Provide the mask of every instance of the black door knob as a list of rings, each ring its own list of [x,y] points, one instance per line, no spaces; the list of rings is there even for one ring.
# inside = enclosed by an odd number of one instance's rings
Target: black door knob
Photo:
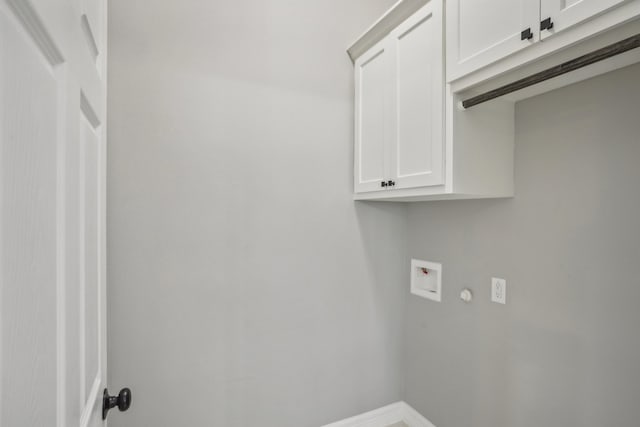
[[[549,17],[540,22],[540,30],[549,30],[553,28],[554,24],[551,18],[552,17]]]
[[[387,187],[388,184],[386,182],[382,181],[381,183],[381,187]]]
[[[109,410],[117,406],[120,411],[124,411],[128,410],[131,404],[132,396],[130,388],[123,388],[117,396],[110,396],[107,389],[105,387],[103,394],[103,398],[102,419],[105,420],[107,416]]]
[[[395,186],[395,182],[391,180],[390,179],[387,183],[388,186]]]

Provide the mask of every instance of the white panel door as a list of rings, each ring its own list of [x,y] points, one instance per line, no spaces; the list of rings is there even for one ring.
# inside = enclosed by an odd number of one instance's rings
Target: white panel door
[[[390,36],[392,56],[394,60],[393,75],[392,79],[395,83],[394,98],[394,128],[395,140],[392,146],[390,171],[397,189],[439,185],[444,184],[444,80],[442,24],[442,0],[433,0],[393,31]]]
[[[102,396],[106,383],[105,197],[106,151],[105,127],[106,107],[106,0],[0,0],[0,374],[0,425],[22,427],[69,427],[102,426]]]
[[[539,14],[540,0],[447,0],[446,18],[447,60],[447,81],[452,81],[480,68],[495,62],[529,46],[539,40]],[[531,33],[530,39],[521,33],[529,29]]]
[[[381,183],[389,176],[388,171],[389,141],[391,137],[391,90],[392,84],[390,71],[391,61],[387,41],[383,40],[357,59],[355,63],[355,115],[354,190],[357,193],[382,190]]]
[[[588,19],[596,16],[616,6],[638,0],[541,0],[541,20],[550,19],[553,24],[551,29],[541,31],[541,38],[544,39],[551,36],[556,33]]]

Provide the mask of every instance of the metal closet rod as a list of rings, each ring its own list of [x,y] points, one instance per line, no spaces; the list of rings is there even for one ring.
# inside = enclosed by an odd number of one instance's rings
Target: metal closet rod
[[[550,79],[620,54],[636,48],[640,47],[640,33],[636,35],[596,50],[574,59],[531,75],[487,92],[472,97],[462,101],[462,106],[466,109],[499,97],[525,88]]]

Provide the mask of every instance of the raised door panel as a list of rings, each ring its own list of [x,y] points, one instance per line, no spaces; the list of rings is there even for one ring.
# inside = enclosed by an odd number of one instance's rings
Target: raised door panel
[[[444,183],[444,148],[443,121],[444,67],[442,29],[442,10],[440,1],[431,1],[391,33],[391,40],[393,47],[395,89],[394,93],[395,111],[394,117],[395,141],[391,155],[391,175],[394,179],[396,189],[440,185]]]
[[[554,34],[586,20],[601,14],[614,7],[637,0],[541,0],[541,21],[550,18],[553,25],[551,29],[541,31],[541,39],[548,38]]]
[[[385,40],[372,48],[355,62],[356,99],[355,126],[355,171],[354,184],[356,193],[381,190],[381,182],[388,176],[386,158],[388,158],[390,130],[389,122],[391,113],[390,108],[390,55]]]
[[[446,13],[447,19],[446,35],[447,45],[447,81],[452,81],[521,50],[539,40],[539,11],[540,5],[539,0],[489,0],[485,1],[471,0],[448,0]],[[532,37],[523,39],[522,32],[529,29]]]

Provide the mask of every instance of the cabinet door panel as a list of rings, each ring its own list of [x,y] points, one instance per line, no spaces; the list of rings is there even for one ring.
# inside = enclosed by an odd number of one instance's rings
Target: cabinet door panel
[[[355,192],[363,192],[381,190],[380,184],[387,175],[385,157],[387,157],[388,150],[390,106],[389,101],[390,76],[389,67],[389,53],[384,43],[380,43],[371,49],[355,62],[356,70],[355,76],[356,86],[355,163]]]
[[[396,182],[395,189],[437,185],[443,184],[444,179],[443,168],[444,137],[443,132],[443,94],[444,90],[443,71],[442,14],[438,1],[432,1],[419,12],[394,30],[391,35],[395,64],[393,71],[396,84],[394,100],[395,105],[394,124],[396,143],[392,145],[391,162],[391,173]]]
[[[550,30],[541,31],[541,38],[544,39],[549,37],[556,33],[595,16],[604,12],[616,6],[638,0],[541,0],[541,19],[551,18],[554,27]]]
[[[485,1],[471,0],[448,0],[447,5],[447,81],[451,81],[514,53],[526,47],[539,40],[539,0],[489,0]],[[530,28],[533,37],[522,41],[521,32]]]

